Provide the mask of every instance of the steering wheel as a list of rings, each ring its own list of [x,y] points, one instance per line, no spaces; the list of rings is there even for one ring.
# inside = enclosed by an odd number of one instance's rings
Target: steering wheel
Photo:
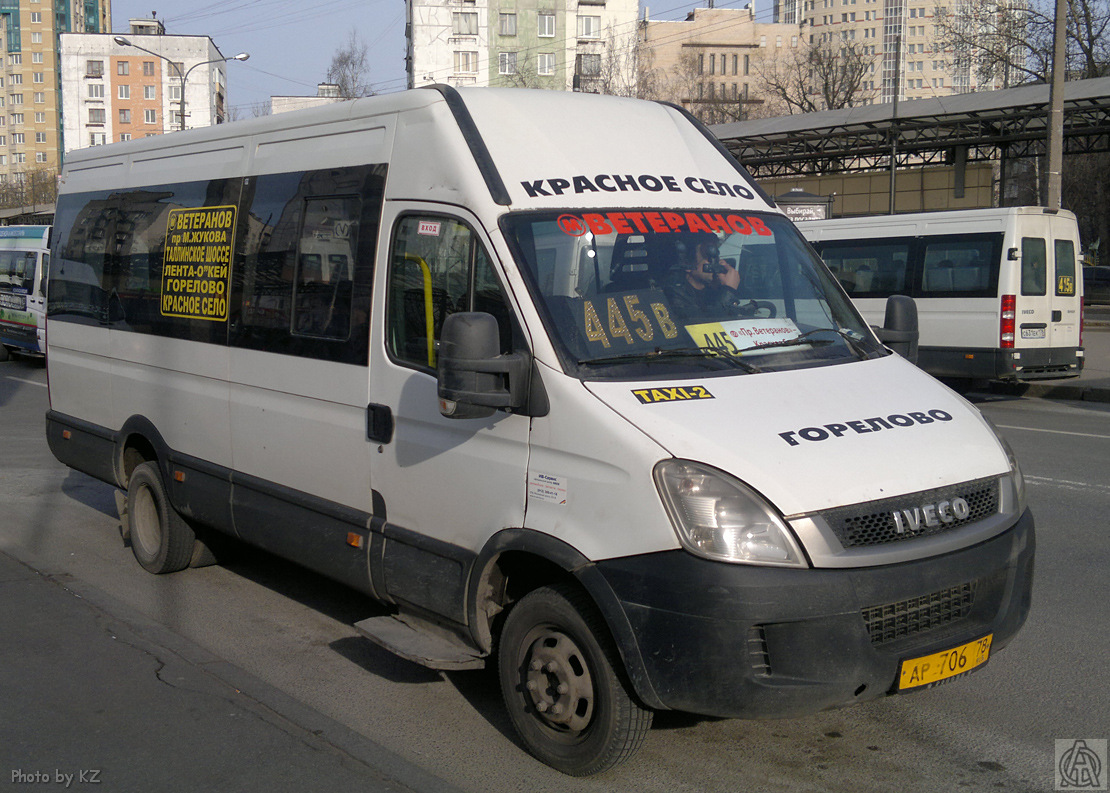
[[[777,309],[775,305],[768,301],[752,300],[746,305],[755,307],[755,309],[752,313],[753,315],[760,310],[765,310],[769,313],[766,318],[775,318],[777,315]]]

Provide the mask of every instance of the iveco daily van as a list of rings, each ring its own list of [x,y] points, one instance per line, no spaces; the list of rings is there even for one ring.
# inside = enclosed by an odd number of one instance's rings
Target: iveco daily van
[[[564,773],[593,774],[629,757],[643,741],[656,710],[672,709],[730,717],[787,717],[933,686],[981,667],[1014,637],[1028,614],[1035,534],[1017,462],[977,410],[882,343],[796,229],[707,131],[677,107],[634,100],[544,91],[438,87],[71,152],[57,208],[48,308],[49,444],[57,459],[127,491],[120,509],[137,561],[156,574],[206,562],[213,532],[230,534],[311,567],[392,605],[395,614],[360,622],[363,634],[415,662],[446,670],[496,665],[508,712],[527,750]],[[912,312],[894,311],[885,338],[912,341]]]
[[[976,380],[1020,382],[1079,376],[1084,362],[1082,335],[1082,281],[1078,257],[1081,250],[1076,219],[1072,212],[1034,207],[1006,207],[822,220],[798,223],[803,235],[812,243],[867,320],[880,321],[886,299],[895,293],[915,298],[920,324],[919,365],[931,374],[967,385]]]

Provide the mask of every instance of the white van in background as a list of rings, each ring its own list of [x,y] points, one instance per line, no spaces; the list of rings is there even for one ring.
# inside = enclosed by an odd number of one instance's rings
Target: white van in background
[[[6,360],[11,352],[39,356],[45,353],[45,296],[49,258],[50,226],[26,225],[0,226],[0,346],[0,360]]]
[[[1017,382],[1078,376],[1083,366],[1082,327],[1082,278],[1078,261],[1081,248],[1074,214],[1031,207],[1009,207],[808,221],[797,224],[869,322],[881,322],[886,298],[894,294],[911,295],[917,304],[920,332],[918,365],[935,376],[958,381],[995,380]]]
[[[358,622],[362,634],[405,658],[436,669],[496,667],[507,710],[525,748],[569,775],[594,774],[629,758],[647,736],[654,711],[672,709],[726,717],[790,717],[936,685],[983,666],[1018,633],[1029,611],[1035,540],[1018,463],[977,410],[882,343],[898,334],[909,350],[916,333],[909,298],[891,299],[905,311],[876,337],[797,230],[705,128],[676,106],[588,94],[440,86],[70,152],[60,187],[49,295],[47,441],[58,460],[120,488],[120,515],[136,560],[156,574],[209,562],[212,539],[226,533],[313,568],[389,605],[393,613]]]

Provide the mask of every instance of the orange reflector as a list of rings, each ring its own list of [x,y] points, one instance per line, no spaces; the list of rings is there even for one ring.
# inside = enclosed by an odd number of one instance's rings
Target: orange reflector
[[[364,539],[363,536],[356,532],[348,532],[346,542],[350,546],[359,549],[363,548]]]
[[[66,440],[72,439],[71,438],[71,431],[67,430],[63,430],[62,434],[62,438]]]
[[[180,483],[185,481],[185,473],[179,470],[174,472],[174,480]]]
[[[974,360],[974,354],[965,354],[965,359],[968,360]]]

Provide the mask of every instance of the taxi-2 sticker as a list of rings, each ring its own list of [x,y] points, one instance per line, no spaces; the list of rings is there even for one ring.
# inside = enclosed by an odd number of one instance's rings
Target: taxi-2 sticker
[[[700,385],[688,385],[690,386],[662,387],[632,390],[632,392],[641,404],[652,404],[670,402],[709,399],[714,399],[713,395],[704,387]]]

